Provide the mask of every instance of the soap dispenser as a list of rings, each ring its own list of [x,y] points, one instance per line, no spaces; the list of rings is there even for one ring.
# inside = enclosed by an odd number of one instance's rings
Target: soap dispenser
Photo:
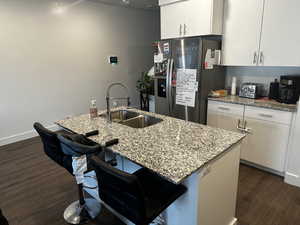
[[[96,104],[96,99],[92,99],[90,103],[90,118],[93,119],[98,117],[98,110]]]

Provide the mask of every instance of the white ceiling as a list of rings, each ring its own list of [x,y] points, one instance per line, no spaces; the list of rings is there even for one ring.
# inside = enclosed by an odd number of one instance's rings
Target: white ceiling
[[[96,1],[108,4],[118,5],[126,7],[130,7],[144,9],[149,9],[153,10],[154,9],[158,9],[158,0],[126,0],[130,2],[129,4],[124,4],[122,0],[93,0],[93,1],[97,2]]]

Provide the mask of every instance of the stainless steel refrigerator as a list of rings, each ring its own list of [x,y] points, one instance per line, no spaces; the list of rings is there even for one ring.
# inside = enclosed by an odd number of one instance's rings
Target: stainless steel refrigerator
[[[195,93],[195,100],[194,107],[187,106],[188,121],[206,124],[207,118],[207,97],[211,90],[224,89],[225,83],[225,75],[223,67],[214,65],[212,69],[207,63],[207,51],[212,54],[221,49],[221,41],[220,37],[213,37],[208,36],[204,37],[195,37],[180,39],[175,39],[156,42],[154,44],[154,53],[155,105],[155,109],[156,113],[167,115],[181,119],[186,119],[186,106],[178,104],[176,104],[176,99],[179,89],[177,89],[177,79],[180,70],[187,69],[195,71],[196,75],[196,79],[198,87]]]

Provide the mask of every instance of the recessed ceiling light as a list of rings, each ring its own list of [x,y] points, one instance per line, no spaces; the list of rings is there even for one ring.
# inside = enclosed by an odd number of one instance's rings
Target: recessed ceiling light
[[[130,0],[122,0],[123,4],[129,5],[130,4]]]
[[[62,14],[66,11],[66,7],[61,4],[62,3],[56,2],[54,7],[52,11],[54,14]]]

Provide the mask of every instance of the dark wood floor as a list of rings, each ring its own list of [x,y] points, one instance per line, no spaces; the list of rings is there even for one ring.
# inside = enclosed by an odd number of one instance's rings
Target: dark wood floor
[[[240,171],[237,210],[237,217],[239,221],[239,225],[300,225],[300,188],[289,185],[283,182],[283,178],[246,166],[241,166]]]
[[[39,138],[35,138],[22,142],[0,147],[0,207],[9,221],[9,225],[67,225],[62,216],[64,210],[69,204],[78,199],[77,187],[74,178],[65,170],[46,157],[42,150],[42,145]],[[100,212],[102,213],[93,221],[86,225],[94,224],[107,225],[124,225],[106,209]]]
[[[0,147],[0,208],[2,208],[11,225],[65,225],[62,215],[65,208],[73,201],[77,199],[77,190],[73,177],[46,157],[42,151],[42,146],[38,137],[22,142],[16,143],[11,145]],[[283,183],[282,178],[245,166],[241,166],[240,173],[237,212],[237,216],[239,221],[239,225],[300,225],[300,189]],[[122,224],[107,210],[103,210],[96,220],[87,224],[114,225]]]

